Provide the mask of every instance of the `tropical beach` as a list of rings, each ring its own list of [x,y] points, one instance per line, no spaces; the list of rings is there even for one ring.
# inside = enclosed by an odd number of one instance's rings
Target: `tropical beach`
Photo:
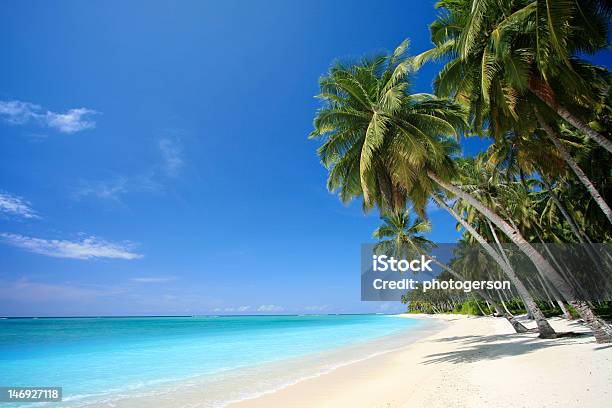
[[[445,328],[432,335],[396,351],[336,369],[332,372],[288,387],[277,392],[230,406],[235,407],[264,407],[277,406],[310,407],[487,407],[493,406],[550,407],[607,407],[612,391],[610,384],[612,377],[612,347],[594,344],[587,336],[554,341],[541,341],[533,334],[513,335],[501,319],[487,318],[475,318],[453,315],[419,316],[411,315],[405,317],[421,319],[440,319],[447,323]],[[579,325],[554,318],[551,323],[556,330],[585,332]]]
[[[77,408],[360,407],[607,407],[612,396],[612,5],[605,0],[449,0],[410,2],[391,0],[379,4],[368,0],[256,1],[146,1],[8,0],[1,5],[0,30],[4,63],[0,74],[0,406]]]
[[[63,363],[67,372],[54,374],[65,386],[65,392],[70,396],[59,407],[145,407],[153,405],[165,408],[184,406],[268,407],[272,406],[315,407],[353,406],[358,407],[464,406],[468,407],[511,406],[518,403],[526,407],[570,407],[574,406],[603,407],[610,398],[612,373],[612,347],[594,343],[583,325],[560,318],[549,319],[551,324],[558,332],[573,332],[574,336],[551,340],[538,339],[537,333],[514,334],[503,318],[479,317],[455,314],[404,314],[389,316],[326,317],[317,319],[341,323],[324,328],[301,341],[300,351],[287,349],[286,341],[296,344],[298,332],[290,327],[310,327],[318,320],[314,317],[266,318],[270,331],[275,324],[282,324],[282,339],[274,341],[270,334],[247,334],[242,330],[241,336],[248,338],[249,363],[238,349],[234,351],[235,362],[227,361],[231,354],[204,343],[206,337],[184,339],[185,345],[173,352],[167,340],[157,339],[154,348],[166,361],[151,361],[143,345],[126,349],[135,363],[139,352],[144,358],[135,369],[148,375],[137,375],[139,383],[129,384],[130,373],[113,369],[113,380],[122,390],[107,386],[108,392],[88,395],[87,383],[96,377],[90,372],[92,365],[86,360],[87,369],[79,372]],[[195,363],[192,373],[201,373],[208,365],[209,375],[189,375],[184,362],[179,366],[170,366],[168,360],[175,360],[177,352]],[[367,320],[373,323],[367,334],[344,336],[345,340],[329,343],[326,332],[336,338],[347,330],[364,332]],[[99,356],[108,364],[121,366],[119,350]],[[5,360],[5,377],[15,374],[13,362]],[[224,366],[209,367],[215,355]],[[263,325],[258,317],[249,317],[253,322],[260,330]],[[224,329],[224,343],[231,344],[229,330]],[[522,316],[521,320],[527,327],[535,327],[534,323]],[[203,361],[196,353],[199,348],[207,353]],[[256,356],[272,349],[275,356]],[[59,363],[47,358],[45,368]],[[155,376],[167,376],[171,370],[176,379]],[[22,375],[32,368],[21,366]],[[306,326],[301,326],[300,319],[306,319]],[[65,355],[77,353],[65,349]],[[259,341],[264,342],[263,348],[255,344]],[[167,321],[165,331],[172,331]],[[41,379],[44,375],[29,373]],[[129,346],[124,339],[122,348]]]

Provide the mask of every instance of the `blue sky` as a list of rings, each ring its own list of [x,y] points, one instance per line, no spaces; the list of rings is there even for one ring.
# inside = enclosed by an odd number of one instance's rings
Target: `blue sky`
[[[402,305],[359,302],[359,244],[370,241],[378,222],[376,213],[364,218],[358,204],[346,207],[325,189],[326,172],[315,155],[316,142],[307,140],[316,106],[317,81],[335,59],[389,50],[410,36],[414,53],[429,48],[427,24],[435,18],[434,2],[310,1],[184,1],[4,2],[0,20],[0,41],[4,61],[0,68],[0,315],[71,315],[365,312],[402,310]],[[433,239],[444,243],[457,238],[454,222],[441,211],[432,211]],[[426,66],[414,80],[414,90],[427,92],[436,67]],[[481,142],[469,141],[468,150],[475,151]]]

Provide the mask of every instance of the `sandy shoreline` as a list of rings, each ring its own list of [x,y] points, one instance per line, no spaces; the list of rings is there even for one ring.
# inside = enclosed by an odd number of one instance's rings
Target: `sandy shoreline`
[[[229,405],[233,408],[266,407],[491,407],[606,407],[612,399],[612,345],[597,345],[592,336],[546,340],[538,339],[535,334],[515,335],[506,320],[486,317],[477,318],[453,315],[432,316],[410,315],[411,318],[445,320],[449,325],[437,333],[421,339],[399,350],[341,367],[321,376],[305,380],[275,392]],[[551,318],[551,324],[559,331],[588,332],[580,323]]]

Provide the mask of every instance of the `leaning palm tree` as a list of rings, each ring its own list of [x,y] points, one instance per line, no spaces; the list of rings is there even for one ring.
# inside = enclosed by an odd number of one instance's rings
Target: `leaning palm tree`
[[[497,263],[497,264],[514,285],[527,309],[536,322],[541,338],[553,338],[557,335],[554,330],[550,325],[530,293],[516,273],[507,259],[503,254],[503,250],[499,252],[468,222],[452,208],[448,206],[444,199],[438,195],[434,193],[433,198],[436,203],[454,217],[465,230],[468,235],[480,244],[490,258]]]
[[[554,145],[561,156],[572,170],[594,200],[597,205],[602,211],[610,223],[612,224],[612,210],[608,205],[597,188],[582,169],[574,158],[570,154],[564,144],[560,136],[560,131],[555,129],[556,125],[551,124],[535,106],[534,111],[540,125]]]
[[[520,230],[514,226],[506,219],[495,212],[494,207],[487,206],[475,196],[462,188],[463,186],[443,180],[434,173],[428,173],[436,183],[450,194],[462,200],[477,211],[500,230],[522,252],[528,257],[535,266],[579,314],[592,331],[598,342],[605,343],[612,342],[612,326],[596,315],[587,302],[580,294],[553,266],[522,234]],[[468,225],[462,224],[466,229]]]
[[[310,137],[325,140],[318,150],[322,163],[329,169],[328,188],[332,191],[338,190],[342,201],[347,202],[358,196],[363,197],[364,209],[370,209],[377,205],[384,211],[400,211],[405,209],[405,198],[409,195],[417,212],[423,216],[427,198],[422,181],[428,177],[422,172],[426,161],[438,164],[443,177],[448,178],[452,173],[452,161],[449,154],[455,146],[451,138],[442,135],[457,135],[459,130],[465,128],[464,112],[456,103],[427,94],[408,94],[409,83],[408,76],[411,63],[405,54],[409,42],[404,41],[391,56],[380,55],[349,65],[338,63],[331,68],[329,74],[320,79],[321,92],[318,96],[323,102],[323,107],[317,112]]]
[[[570,99],[566,103],[584,110],[584,116],[594,120],[585,107],[596,106],[609,110],[603,99],[609,89],[607,71],[569,57],[580,42],[593,40],[580,37],[560,40],[555,36],[568,33],[564,30],[556,34],[548,24],[553,20],[558,24],[585,24],[584,19],[573,16],[572,4],[563,6],[571,10],[570,15],[558,16],[542,1],[489,2],[485,0],[439,2],[447,7],[448,13],[432,25],[432,33],[439,35],[441,29],[452,23],[453,31],[443,30],[445,42],[415,60],[420,63],[429,57],[444,55],[452,59],[436,78],[437,91],[444,95],[453,95],[469,105],[476,130],[482,132],[482,127],[486,122],[490,134],[496,139],[503,138],[509,129],[515,134],[526,133],[531,136],[538,127],[542,128],[560,155],[596,202],[612,224],[612,211],[596,188],[563,145],[553,123],[559,121],[560,109],[566,114],[564,118],[575,118],[571,122],[582,131],[612,152],[612,143],[560,105],[560,92],[555,93],[551,84],[563,80],[559,85]],[[584,12],[601,18],[588,3]],[[597,39],[605,33],[590,27]],[[457,78],[457,74],[469,72],[468,78]],[[543,20],[538,17],[538,12],[548,12]],[[596,50],[596,41],[589,49]],[[548,55],[553,48],[556,54]],[[558,50],[562,42],[565,48]]]
[[[427,239],[423,234],[431,231],[431,225],[429,221],[423,220],[417,217],[411,220],[411,213],[407,210],[402,212],[380,217],[384,223],[374,231],[373,235],[378,241],[373,248],[374,253],[381,253],[401,259],[406,259],[422,255],[431,260],[441,268],[455,278],[462,281],[466,280],[464,276],[434,257],[430,256],[429,253],[435,246],[433,242]],[[493,306],[499,316],[503,316],[508,320],[517,333],[524,333],[529,330],[524,326],[511,314],[507,311],[504,311],[492,297],[484,290],[477,290],[477,293]]]
[[[574,292],[546,259],[500,216],[453,183],[456,171],[452,156],[456,149],[455,137],[458,130],[466,128],[462,108],[451,101],[426,94],[409,94],[407,76],[411,63],[404,55],[407,45],[406,41],[390,56],[377,56],[352,65],[337,64],[320,80],[321,92],[319,96],[323,101],[323,107],[317,112],[311,137],[320,138],[324,141],[318,152],[324,165],[329,169],[328,188],[333,191],[339,190],[341,199],[346,202],[356,197],[363,197],[365,210],[378,206],[384,212],[404,207],[407,198],[418,215],[424,215],[426,205],[432,193],[440,188],[466,201],[504,232],[562,292],[568,293],[569,299],[576,299]],[[574,306],[593,330],[598,340],[612,340],[612,328],[596,317],[584,301],[572,300]]]
[[[483,123],[483,113],[491,102],[496,102],[493,114],[506,113],[518,118],[515,106],[522,98],[533,96],[545,104],[561,118],[612,153],[612,142],[588,124],[595,119],[593,107],[609,112],[610,108],[603,103],[607,93],[607,70],[592,66],[576,57],[580,53],[593,53],[608,47],[608,27],[611,9],[609,2],[597,0],[570,1],[528,0],[498,1],[486,0],[442,0],[435,5],[443,11],[431,26],[431,34],[435,47],[414,59],[417,66],[430,59],[441,59],[447,62],[434,82],[440,95],[453,95],[472,107],[471,111],[477,123]],[[489,124],[493,129],[499,121],[494,117]]]

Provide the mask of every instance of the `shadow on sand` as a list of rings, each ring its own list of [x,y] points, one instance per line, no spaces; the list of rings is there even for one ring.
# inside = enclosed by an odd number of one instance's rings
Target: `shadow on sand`
[[[510,334],[488,335],[472,335],[441,338],[436,340],[438,342],[457,342],[464,346],[463,348],[449,352],[432,354],[425,357],[423,364],[433,364],[442,362],[461,363],[470,363],[485,360],[489,360],[525,354],[541,349],[566,345],[575,344],[575,340],[570,339],[576,337],[587,338],[591,335],[588,333],[557,333],[561,336],[555,339],[541,339],[532,334]]]

